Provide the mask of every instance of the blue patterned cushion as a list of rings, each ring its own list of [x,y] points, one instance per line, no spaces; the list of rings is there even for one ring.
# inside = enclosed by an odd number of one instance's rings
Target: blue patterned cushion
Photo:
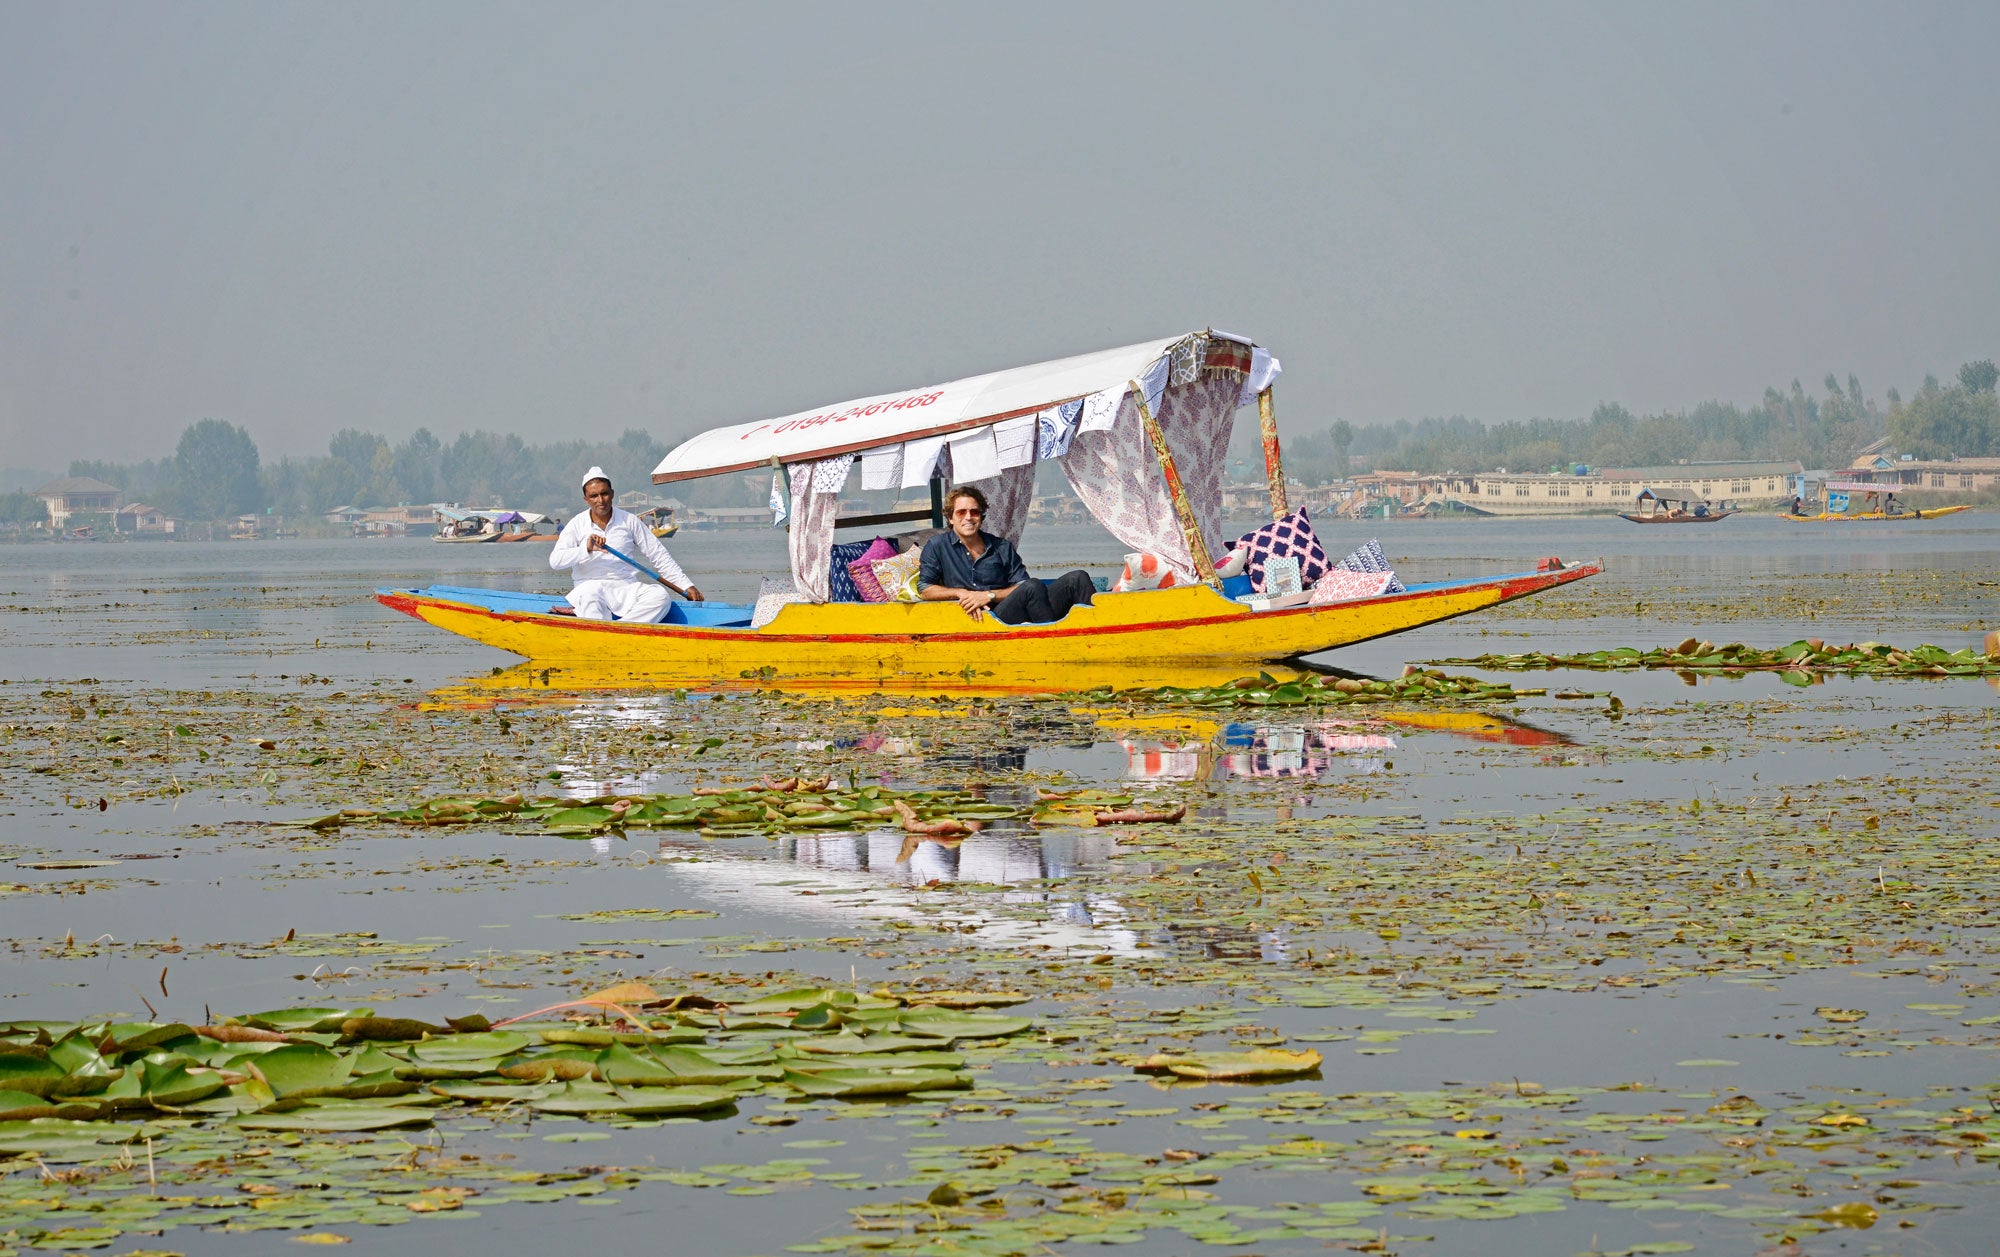
[[[1379,539],[1371,539],[1352,552],[1335,565],[1335,569],[1365,573],[1392,572],[1391,567],[1384,554]],[[1384,593],[1396,593],[1405,592],[1405,585],[1393,576]]]
[[[864,598],[856,586],[848,566],[857,559],[875,543],[870,540],[836,544],[831,547],[831,567],[829,573],[829,597],[832,602],[862,602]]]
[[[1265,589],[1264,566],[1271,557],[1298,557],[1302,587],[1310,587],[1329,566],[1327,556],[1315,534],[1305,509],[1301,508],[1286,517],[1244,535],[1235,542],[1233,548],[1244,550],[1248,556],[1244,573],[1250,577],[1255,590],[1261,593]]]

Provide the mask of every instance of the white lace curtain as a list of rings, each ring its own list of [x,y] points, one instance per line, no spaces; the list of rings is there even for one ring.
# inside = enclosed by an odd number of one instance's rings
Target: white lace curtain
[[[1158,554],[1184,579],[1198,575],[1155,455],[1138,413],[1136,398],[1126,394],[1109,429],[1078,432],[1062,462],[1069,483],[1088,509],[1118,540],[1135,550]],[[1165,388],[1156,417],[1174,457],[1178,473],[1212,558],[1219,557],[1223,535],[1221,519],[1221,485],[1228,441],[1243,378],[1239,372],[1210,369],[1192,383]]]
[[[1061,461],[1069,483],[1091,513],[1121,542],[1133,549],[1158,554],[1185,579],[1198,576],[1155,455],[1139,417],[1135,398],[1123,395],[1109,428],[1077,431]],[[1156,414],[1212,558],[1219,556],[1222,541],[1221,484],[1229,435],[1244,378],[1237,370],[1202,370],[1192,382],[1166,385]],[[832,541],[841,492],[855,456],[790,466],[791,510],[789,548],[794,581],[799,593],[813,602],[828,602]],[[985,531],[1018,543],[1032,504],[1037,463],[1030,462],[974,482],[988,497]]]

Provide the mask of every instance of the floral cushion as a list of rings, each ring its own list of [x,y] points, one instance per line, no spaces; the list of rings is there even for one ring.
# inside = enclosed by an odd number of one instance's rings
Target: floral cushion
[[[797,589],[792,579],[788,577],[777,578],[765,577],[761,582],[759,595],[754,608],[750,624],[753,629],[761,628],[771,622],[786,605],[808,602],[806,596]]]
[[[1125,555],[1123,571],[1113,584],[1110,592],[1121,592],[1170,588],[1182,583],[1175,571],[1157,554],[1142,552],[1132,552]]]
[[[1384,554],[1379,539],[1371,539],[1341,560],[1335,567],[1343,571],[1366,573],[1390,573],[1390,579],[1384,592],[1395,593],[1405,592],[1405,586],[1396,578]]]
[[[891,542],[879,537],[869,542],[846,543],[832,547],[833,560],[830,572],[830,593],[832,601],[884,602],[888,600],[874,577],[873,562],[895,555],[895,548]]]
[[[922,557],[921,550],[909,550],[892,557],[876,561],[874,565],[874,574],[881,591],[888,596],[888,600],[914,602],[919,600],[916,585]]]
[[[1246,554],[1245,572],[1251,577],[1254,588],[1261,592],[1265,589],[1264,566],[1270,558],[1293,556],[1298,557],[1302,584],[1307,587],[1317,581],[1330,565],[1325,552],[1315,534],[1306,511],[1302,508],[1285,517],[1244,535],[1233,546]]]

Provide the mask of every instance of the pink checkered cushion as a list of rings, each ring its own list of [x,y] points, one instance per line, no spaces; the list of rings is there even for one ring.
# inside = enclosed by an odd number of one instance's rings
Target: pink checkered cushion
[[[1253,589],[1261,593],[1265,588],[1264,566],[1273,557],[1295,556],[1299,559],[1301,581],[1304,587],[1311,587],[1330,566],[1325,552],[1314,532],[1306,511],[1302,508],[1285,517],[1246,534],[1235,542],[1233,548],[1246,552],[1245,572],[1251,577]]]
[[[888,602],[891,596],[884,592],[877,579],[874,569],[874,563],[892,557],[897,553],[893,542],[877,537],[868,548],[846,566],[860,600],[866,602]]]

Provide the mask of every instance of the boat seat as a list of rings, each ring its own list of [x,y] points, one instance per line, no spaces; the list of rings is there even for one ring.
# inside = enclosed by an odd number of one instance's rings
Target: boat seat
[[[750,626],[752,609],[743,605],[712,601],[690,602],[676,600],[671,603],[666,614],[660,622],[702,627],[721,627],[746,628]]]

